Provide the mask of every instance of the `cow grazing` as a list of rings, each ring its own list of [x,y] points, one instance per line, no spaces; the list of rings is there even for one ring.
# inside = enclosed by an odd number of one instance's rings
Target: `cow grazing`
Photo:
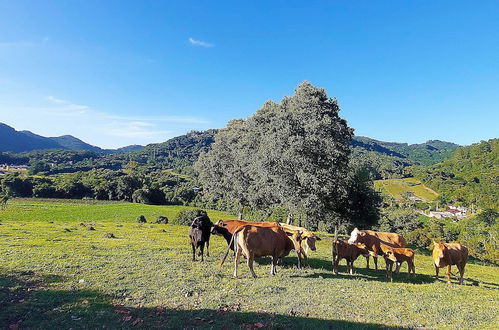
[[[209,242],[211,230],[213,224],[207,215],[203,215],[195,218],[189,228],[189,236],[192,248],[192,254],[193,252],[192,260],[196,262],[195,256],[196,250],[199,246],[200,250],[199,254],[201,257],[201,261],[204,261],[204,247],[206,243],[206,253],[209,257]]]
[[[316,252],[316,241],[322,240],[312,232],[306,228],[297,226],[289,225],[284,223],[280,223],[284,231],[288,233],[292,233],[298,231],[302,231],[302,245],[303,251],[302,256],[298,257],[302,259],[304,264],[308,264],[308,253],[309,249]]]
[[[409,248],[394,248],[383,243],[379,245],[383,252],[384,260],[385,258],[386,268],[387,273],[386,276],[393,282],[392,273],[393,265],[395,262],[396,266],[395,272],[399,273],[401,265],[405,261],[408,265],[408,274],[413,273],[411,274],[415,275],[415,270],[414,257],[415,255],[413,250]]]
[[[383,255],[383,252],[381,251],[380,244],[382,243],[391,247],[397,248],[401,248],[406,246],[406,241],[403,236],[395,233],[382,232],[378,232],[369,230],[363,230],[361,231],[356,228],[351,232],[351,236],[348,242],[351,243],[361,243],[366,245],[366,248],[370,251],[374,261],[376,270],[378,269],[377,262],[377,255]],[[367,269],[369,269],[369,255],[366,259],[367,265]]]
[[[436,273],[435,277],[438,281],[439,268],[447,267],[446,276],[447,274],[447,283],[450,285],[451,265],[456,265],[460,273],[460,277],[459,284],[463,285],[464,281],[463,277],[468,256],[468,249],[463,245],[459,243],[455,243],[433,242],[434,245],[432,254]]]
[[[338,267],[340,259],[346,259],[347,263],[347,271],[351,274],[353,274],[353,263],[360,255],[369,256],[369,252],[366,248],[364,244],[356,243],[350,243],[347,241],[337,239],[333,243],[333,273],[338,275]]]
[[[301,232],[297,232],[291,235],[285,232],[277,223],[271,227],[261,227],[250,225],[244,225],[235,230],[232,241],[233,241],[236,253],[236,257],[234,263],[234,278],[237,278],[238,265],[241,254],[247,258],[247,264],[254,278],[257,277],[253,268],[254,257],[272,256],[271,271],[271,275],[275,275],[276,271],[276,267],[278,259],[287,256],[292,249],[299,251],[301,250]],[[290,235],[291,239],[287,236]],[[222,265],[225,260],[224,258]]]

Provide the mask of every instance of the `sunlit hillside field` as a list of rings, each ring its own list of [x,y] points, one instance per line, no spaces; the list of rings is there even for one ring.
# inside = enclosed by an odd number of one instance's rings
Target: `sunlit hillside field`
[[[241,262],[239,279],[232,279],[232,254],[221,269],[219,263],[226,249],[226,242],[220,237],[212,237],[211,254],[204,263],[191,261],[191,250],[187,236],[188,227],[149,223],[159,215],[167,216],[170,220],[183,208],[175,206],[151,206],[123,203],[66,202],[28,200],[11,200],[7,209],[0,212],[0,328],[131,328],[136,327],[159,328],[311,328],[417,327],[432,328],[499,328],[499,271],[498,267],[469,264],[466,269],[465,286],[451,285],[433,281],[434,269],[429,255],[416,255],[416,278],[410,278],[404,273],[394,276],[394,283],[387,282],[382,271],[365,270],[365,260],[357,260],[357,275],[346,275],[344,265],[336,277],[331,271],[331,240],[327,237],[319,242],[317,252],[311,252],[311,269],[297,270],[294,251],[274,278],[269,275],[269,259],[263,259],[254,267],[259,279],[251,278],[247,266]],[[221,212],[208,211],[212,220],[233,218]],[[141,225],[134,219],[142,213],[149,222]],[[106,238],[111,232],[116,238]],[[87,230],[92,225],[96,230]]]
[[[438,197],[438,193],[426,186],[420,181],[414,178],[405,178],[403,179],[393,179],[377,180],[374,182],[375,188],[381,190],[386,193],[390,195],[397,200],[404,200],[404,193],[411,193],[415,196],[420,198],[424,201],[433,201]]]

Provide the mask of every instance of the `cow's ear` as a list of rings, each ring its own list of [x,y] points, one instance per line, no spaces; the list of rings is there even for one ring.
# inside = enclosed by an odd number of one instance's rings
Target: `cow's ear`
[[[321,238],[315,235],[314,235],[316,239],[316,240],[320,241],[321,239]]]

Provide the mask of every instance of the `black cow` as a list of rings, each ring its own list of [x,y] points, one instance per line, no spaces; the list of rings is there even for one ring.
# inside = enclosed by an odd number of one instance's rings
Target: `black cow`
[[[207,215],[203,215],[195,218],[192,223],[189,229],[189,236],[191,243],[193,255],[192,261],[196,261],[195,256],[196,249],[199,247],[200,249],[199,255],[201,256],[201,261],[204,261],[204,248],[205,242],[207,249],[207,256],[209,256],[209,241],[211,232],[211,228],[213,224]]]

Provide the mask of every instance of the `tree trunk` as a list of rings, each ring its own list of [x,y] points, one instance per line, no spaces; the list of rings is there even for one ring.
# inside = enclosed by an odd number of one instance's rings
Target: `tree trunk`
[[[243,220],[244,205],[243,207],[242,205],[239,211],[238,218],[238,220]]]
[[[287,220],[286,219],[286,224],[291,225],[293,220],[292,218],[292,214],[290,213],[288,213]]]

